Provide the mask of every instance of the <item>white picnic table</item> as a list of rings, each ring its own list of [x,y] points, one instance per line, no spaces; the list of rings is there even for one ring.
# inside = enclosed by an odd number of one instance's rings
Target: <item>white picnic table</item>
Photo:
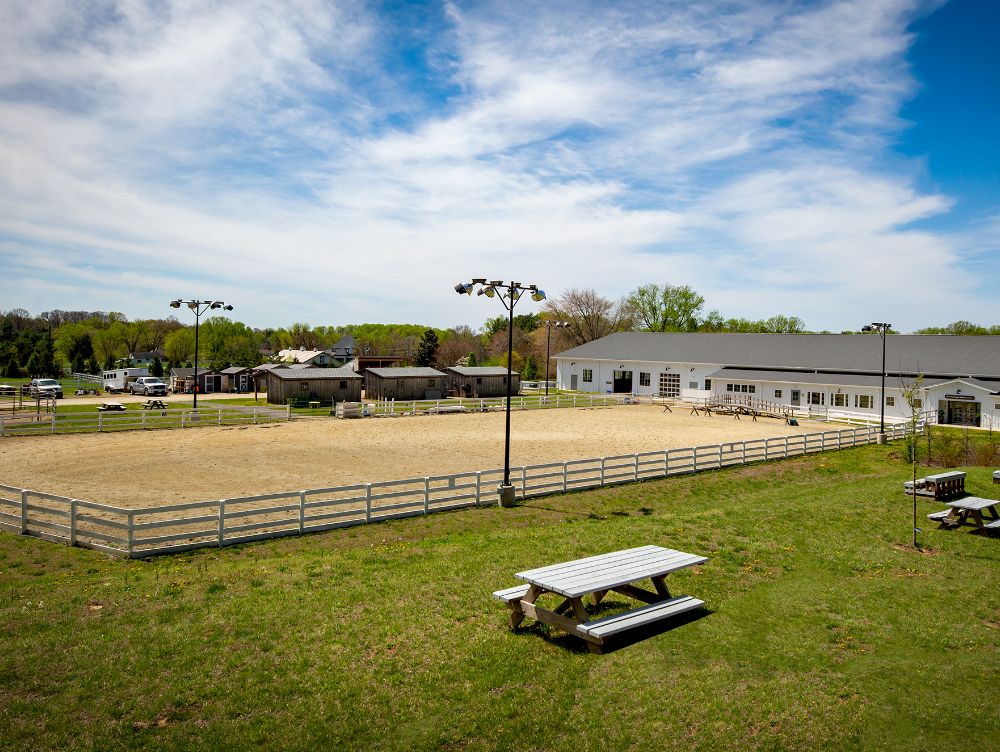
[[[678,570],[704,563],[707,557],[651,545],[575,560],[516,573],[526,584],[495,592],[494,596],[506,603],[511,610],[510,623],[514,630],[526,616],[553,626],[586,640],[592,652],[601,653],[603,645],[608,638],[702,606],[705,602],[687,595],[673,597],[664,581],[667,575]],[[609,591],[614,591],[644,602],[645,606],[608,617],[590,620],[582,599],[592,594],[595,607]],[[544,594],[562,595],[563,601],[553,609],[543,608],[535,602]],[[638,587],[634,583],[650,579],[655,592]]]
[[[980,530],[1000,530],[1000,515],[996,507],[1000,504],[999,500],[970,496],[961,499],[946,502],[951,509],[947,515],[939,518],[942,524],[956,526],[964,524],[970,520]],[[984,520],[983,515],[985,511],[991,520]]]

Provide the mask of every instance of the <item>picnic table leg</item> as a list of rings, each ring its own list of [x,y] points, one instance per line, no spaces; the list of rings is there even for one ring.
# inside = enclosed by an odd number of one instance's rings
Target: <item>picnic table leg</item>
[[[541,591],[537,586],[532,584],[524,597],[518,602],[511,601],[510,625],[512,630],[516,630],[525,617],[524,613],[520,607],[520,602],[525,602],[529,604],[534,604]]]
[[[671,594],[665,582],[665,575],[651,578],[654,587],[658,595],[667,600],[671,598]]]
[[[573,610],[577,620],[581,624],[585,624],[589,619],[581,598],[573,598],[572,601]],[[589,650],[593,653],[600,654],[603,652],[601,646],[589,640],[585,640]]]
[[[598,606],[603,598],[606,594],[608,590],[601,590],[597,591],[596,590],[593,594],[594,607]]]

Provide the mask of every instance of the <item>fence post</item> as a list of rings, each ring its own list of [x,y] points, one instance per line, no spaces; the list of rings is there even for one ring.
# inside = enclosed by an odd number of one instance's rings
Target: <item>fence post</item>
[[[299,524],[298,526],[300,535],[304,533],[304,527],[306,495],[305,489],[299,492],[300,507],[299,505]]]
[[[27,534],[28,530],[28,489],[22,489],[21,494],[21,534]]]
[[[634,481],[638,481],[639,477],[639,455],[637,452],[634,456]]]
[[[478,507],[480,505],[481,497],[481,471],[476,471],[476,481],[475,502]]]
[[[127,552],[129,557],[131,558],[134,550],[134,535],[135,537],[134,520],[135,512],[131,509],[127,515]]]
[[[51,433],[54,434],[56,433],[56,420],[57,416],[54,410],[52,415],[51,422]]]
[[[568,471],[568,464],[565,460],[563,463],[562,484],[562,490],[564,493],[567,491]]]
[[[746,443],[744,440],[741,444],[741,464],[747,464],[746,451]]]
[[[140,414],[140,428],[141,430],[145,430],[145,425],[146,413],[147,412],[143,411]]]
[[[365,513],[365,519],[366,523],[370,523],[371,519],[371,496],[372,484],[370,483],[365,484],[366,488]]]
[[[218,539],[217,544],[220,548],[223,545],[225,533],[224,534],[225,518],[225,508],[226,500],[222,498],[219,502],[218,533]]]
[[[663,454],[664,464],[664,470],[663,474],[666,478],[669,474],[669,450],[664,450]]]
[[[788,438],[786,435],[784,438],[784,455],[783,455],[786,459],[788,456]]]
[[[290,404],[286,405],[286,420],[290,421],[291,419],[291,409],[292,409]]]
[[[692,450],[692,472],[698,472],[698,448],[694,447]]]
[[[77,532],[77,499],[70,499],[70,537],[69,546],[76,546]]]
[[[430,478],[425,476],[423,480],[424,480],[424,489],[423,512],[426,516],[429,510],[430,479]]]
[[[522,501],[526,498],[527,494],[527,467],[522,465],[521,470],[521,497]]]
[[[603,487],[605,478],[605,458],[601,456],[600,461],[600,486]]]
[[[103,426],[103,412],[98,412],[98,432],[102,432]]]

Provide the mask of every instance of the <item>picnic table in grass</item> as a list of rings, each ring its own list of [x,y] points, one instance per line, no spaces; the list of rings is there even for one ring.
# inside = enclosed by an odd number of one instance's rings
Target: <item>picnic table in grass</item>
[[[678,570],[705,563],[706,557],[651,545],[579,559],[521,572],[514,575],[527,584],[492,593],[511,609],[510,623],[513,630],[527,617],[556,627],[585,640],[591,652],[601,653],[605,641],[612,637],[703,606],[705,602],[687,595],[672,596],[665,580],[667,575]],[[644,602],[644,606],[611,616],[590,620],[582,599],[590,594],[596,607],[610,590]],[[562,597],[561,603],[550,609],[538,605],[538,598],[548,594]],[[648,579],[652,581],[653,591],[638,587],[635,583]]]
[[[125,411],[126,407],[124,404],[115,402],[105,402],[96,408],[97,410],[102,412],[109,411],[113,412],[120,411]]]
[[[928,518],[939,522],[945,526],[957,527],[969,523],[974,525],[977,530],[983,530],[1000,531],[1000,514],[997,509],[1000,501],[971,496],[946,502],[950,509],[946,511],[929,514]],[[988,515],[988,519],[984,520],[983,512]]]
[[[902,486],[905,494],[914,495],[914,484],[916,488],[915,495],[932,498],[943,501],[965,495],[965,485],[966,473],[961,471],[950,471],[934,475],[930,475],[917,479],[915,483],[911,481],[905,481]]]
[[[155,399],[150,399],[141,405],[142,409],[147,410],[167,410],[167,404],[161,400]]]
[[[992,477],[994,485],[995,484],[1000,484],[1000,470],[999,470],[992,472]]]

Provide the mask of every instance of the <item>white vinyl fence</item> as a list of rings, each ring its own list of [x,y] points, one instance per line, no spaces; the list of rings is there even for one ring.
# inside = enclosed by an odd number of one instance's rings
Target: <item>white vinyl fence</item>
[[[488,398],[450,398],[438,400],[416,400],[412,401],[382,400],[365,404],[365,416],[401,416],[420,413],[473,412],[486,412],[506,410],[506,396]],[[559,408],[583,408],[606,407],[625,404],[651,403],[652,399],[648,396],[642,401],[639,396],[620,394],[554,394],[547,396],[543,394],[531,394],[511,396],[511,410],[521,410]]]
[[[140,403],[129,403],[125,411],[50,413],[43,413],[11,418],[0,415],[0,436],[58,433],[106,432],[126,430],[148,430],[166,428],[184,428],[202,425],[238,425],[291,420],[290,407],[241,406],[202,408],[195,410],[188,408],[170,408],[163,410],[143,410]]]
[[[132,509],[59,496],[0,484],[0,528],[134,558],[319,531],[482,504],[496,504],[502,469],[369,483]],[[877,441],[877,427],[864,427],[833,431],[519,467],[511,469],[511,480],[520,499],[727,467],[873,443]],[[886,426],[889,440],[906,435],[907,426]]]

